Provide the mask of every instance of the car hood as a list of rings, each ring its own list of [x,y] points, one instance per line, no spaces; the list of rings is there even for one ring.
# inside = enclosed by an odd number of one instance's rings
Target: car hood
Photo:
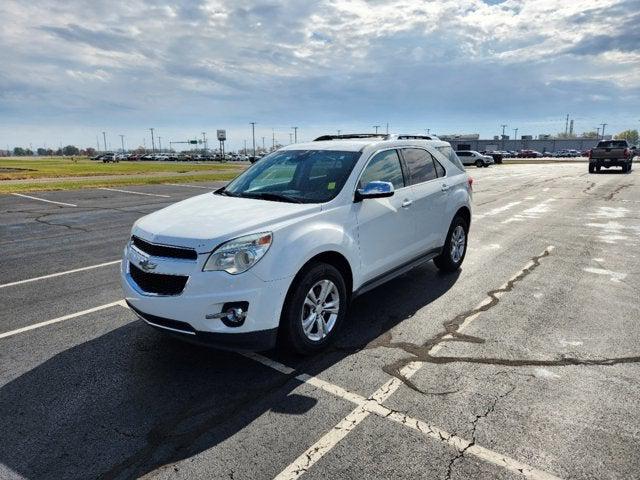
[[[224,196],[207,193],[177,203],[141,218],[133,225],[132,234],[153,243],[188,247],[196,249],[200,253],[208,252],[224,241],[242,235],[272,230],[277,224],[321,211],[321,206],[317,204],[301,204]]]

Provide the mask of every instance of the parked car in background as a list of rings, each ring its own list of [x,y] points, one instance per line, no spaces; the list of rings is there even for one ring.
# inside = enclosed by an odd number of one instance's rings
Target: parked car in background
[[[117,163],[120,161],[114,153],[107,153],[102,156],[101,159],[103,163]]]
[[[624,173],[629,173],[632,169],[633,158],[636,153],[635,147],[631,148],[626,140],[605,140],[599,142],[595,148],[591,149],[589,156],[589,173],[599,173],[602,168],[621,167]]]
[[[439,140],[392,140],[385,136],[349,138],[326,135],[323,140],[286,146],[252,165],[225,187],[172,205],[141,218],[134,225],[121,262],[121,280],[127,304],[150,326],[186,340],[230,349],[265,350],[273,347],[278,337],[284,345],[301,354],[313,354],[327,347],[337,337],[351,299],[433,259],[440,271],[453,272],[461,266],[466,253],[471,214],[472,183],[464,168],[442,152],[451,145]]]
[[[502,164],[503,158],[504,158],[504,154],[500,151],[489,151],[487,152],[481,152],[482,154],[490,156],[493,158],[495,164]]]
[[[540,152],[533,150],[528,149],[524,149],[519,152],[518,157],[521,158],[542,158],[543,156],[544,155]]]
[[[464,166],[475,165],[480,168],[481,167],[487,167],[493,164],[494,160],[492,156],[482,154],[476,151],[468,150],[460,150],[455,152]]]

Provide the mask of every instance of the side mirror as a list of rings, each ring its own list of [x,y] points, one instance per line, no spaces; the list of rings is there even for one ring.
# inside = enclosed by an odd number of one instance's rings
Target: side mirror
[[[355,197],[355,201],[358,202],[366,199],[381,198],[390,197],[394,195],[394,189],[393,184],[389,182],[379,181],[371,181],[362,188],[356,190]]]

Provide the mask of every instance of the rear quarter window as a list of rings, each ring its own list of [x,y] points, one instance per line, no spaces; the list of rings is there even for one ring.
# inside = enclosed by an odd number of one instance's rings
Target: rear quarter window
[[[464,167],[461,161],[456,153],[451,146],[442,146],[441,147],[437,147],[437,151],[441,153],[445,158],[461,171],[465,171]]]

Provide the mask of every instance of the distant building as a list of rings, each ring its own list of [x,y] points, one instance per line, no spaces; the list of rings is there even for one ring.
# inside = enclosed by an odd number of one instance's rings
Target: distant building
[[[539,134],[537,138],[539,139],[537,140],[548,140],[552,139],[552,135],[548,134]]]

